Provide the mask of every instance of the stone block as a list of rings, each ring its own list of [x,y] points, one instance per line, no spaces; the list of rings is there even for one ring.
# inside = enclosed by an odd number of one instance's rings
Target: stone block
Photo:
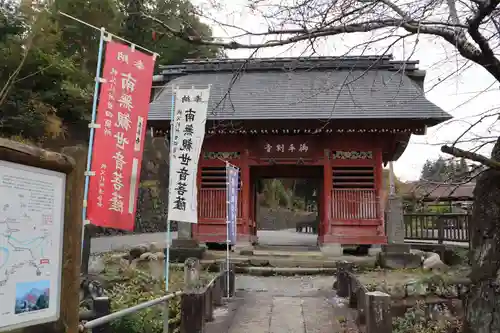
[[[138,258],[143,254],[149,251],[149,246],[144,244],[142,244],[140,245],[134,246],[129,252],[129,260],[131,261]]]
[[[410,253],[410,248],[411,248],[409,244],[405,244],[399,243],[400,244],[394,243],[390,244],[385,244],[381,245],[382,251],[382,252],[387,253]]]
[[[199,246],[199,242],[195,239],[173,239],[171,244],[171,248],[181,248],[185,249],[192,248],[198,248]]]
[[[233,247],[235,252],[245,256],[252,256],[254,253],[254,249],[253,245],[249,242],[237,242],[235,246]]]
[[[378,256],[377,261],[378,265],[383,268],[396,269],[412,268],[416,268],[421,267],[422,261],[421,256],[415,254],[409,253],[394,253],[380,252]]]
[[[402,199],[396,196],[392,196],[388,198],[386,210],[386,231],[389,243],[404,243],[405,233],[405,228],[403,216],[403,208]]]
[[[250,265],[255,266],[268,266],[270,265],[270,261],[266,259],[251,259],[250,261]]]
[[[426,270],[431,270],[444,271],[448,270],[449,267],[445,264],[442,261],[438,253],[431,253],[423,262],[423,269]]]
[[[366,333],[391,333],[392,331],[391,300],[390,295],[379,291],[375,291],[366,293]]]
[[[239,254],[245,256],[252,256],[254,253],[253,249],[243,249],[239,251]]]
[[[368,256],[372,257],[376,257],[378,254],[378,253],[382,251],[381,246],[379,245],[372,245],[368,250]]]
[[[320,249],[323,254],[329,257],[339,257],[343,255],[343,252],[342,245],[337,243],[328,243],[320,246]]]
[[[172,262],[184,262],[186,259],[191,258],[195,258],[201,260],[206,250],[204,247],[191,248],[187,248],[171,247],[170,250],[170,254],[169,261]]]
[[[465,256],[461,256],[458,252],[453,249],[449,248],[444,250],[441,257],[443,262],[446,264],[451,266],[456,265],[463,264],[467,263],[467,259]],[[468,249],[459,249],[459,251],[463,251],[467,253]]]

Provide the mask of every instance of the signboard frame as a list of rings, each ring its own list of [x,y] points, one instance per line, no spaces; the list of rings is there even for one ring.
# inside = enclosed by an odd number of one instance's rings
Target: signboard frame
[[[54,180],[54,188],[60,193],[53,205],[54,209],[53,216],[59,215],[59,224],[52,222],[52,225],[59,225],[58,234],[51,240],[58,240],[58,244],[51,245],[53,248],[57,248],[57,258],[54,258],[55,262],[55,269],[50,271],[51,276],[50,280],[49,295],[49,302],[54,304],[53,310],[49,311],[42,310],[32,311],[38,315],[47,314],[44,316],[38,316],[38,318],[25,320],[4,326],[0,326],[0,332],[8,331],[58,321],[61,316],[61,303],[63,259],[64,239],[65,213],[65,205],[67,181],[67,175],[64,173],[47,169],[17,163],[3,160],[0,160],[0,180],[2,173],[1,168],[7,168],[26,175],[26,173],[37,174],[50,177]],[[19,318],[30,318],[29,314],[19,315]],[[13,304],[13,310],[16,302],[14,297]],[[0,323],[6,321],[0,319]],[[51,309],[50,305],[47,310]]]

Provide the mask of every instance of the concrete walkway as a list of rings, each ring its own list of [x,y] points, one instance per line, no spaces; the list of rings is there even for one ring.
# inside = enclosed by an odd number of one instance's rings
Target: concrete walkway
[[[336,333],[342,331],[338,318],[345,318],[349,310],[344,304],[342,299],[336,297],[332,288],[334,277],[262,277],[238,276],[236,282],[239,297],[243,297],[242,303],[238,308],[229,327],[228,333]]]

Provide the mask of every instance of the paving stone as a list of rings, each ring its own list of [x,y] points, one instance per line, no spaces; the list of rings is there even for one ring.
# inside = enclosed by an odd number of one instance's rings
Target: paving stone
[[[324,333],[339,332],[340,328],[333,309],[335,305],[330,302],[328,298],[324,297],[305,297],[303,300],[303,309],[305,325],[305,332],[310,333]]]
[[[238,309],[228,333],[252,333],[256,332],[269,333],[338,333],[342,332],[338,317],[346,316],[348,309],[346,305],[335,297],[335,293],[332,289],[333,277],[317,276],[287,277],[271,277],[237,276],[236,284],[238,289],[243,293],[243,304]]]
[[[269,332],[269,325],[271,317],[273,298],[267,295],[256,295],[248,294],[245,298],[244,304],[239,307],[228,332],[229,333],[240,333]]]
[[[273,302],[270,325],[269,329],[269,333],[304,333],[304,320],[302,306],[302,298],[286,297],[274,297]]]

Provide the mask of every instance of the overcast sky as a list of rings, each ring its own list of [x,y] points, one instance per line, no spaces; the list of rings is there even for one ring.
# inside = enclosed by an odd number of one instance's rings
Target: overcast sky
[[[412,136],[411,142],[402,156],[395,164],[395,174],[404,181],[418,179],[422,166],[427,158],[435,159],[439,156],[440,142],[453,143],[470,124],[475,122],[488,110],[500,107],[500,84],[494,80],[492,76],[479,66],[464,61],[456,52],[454,48],[442,40],[420,36],[417,45],[414,38],[408,39],[390,50],[397,60],[411,59],[420,61],[419,68],[427,71],[425,85],[426,97],[447,112],[454,116],[453,120],[429,129],[426,136]],[[268,25],[260,16],[252,15],[244,6],[246,0],[221,0],[224,9],[216,11],[203,0],[198,0],[193,2],[201,7],[204,15],[212,19],[204,20],[213,27],[215,37],[225,37],[239,35],[241,31],[223,25],[227,24],[240,27],[249,31],[267,31]],[[363,53],[361,48],[350,51],[353,47],[374,37],[372,33],[357,33],[346,36],[330,37],[317,45],[316,50],[321,56],[332,56],[368,54],[379,54],[387,48],[388,41],[375,44]],[[262,49],[257,52],[257,57],[276,57],[299,56],[304,53],[304,45],[290,46]],[[496,117],[489,117],[483,121],[461,140],[470,140],[478,136],[489,137],[496,135],[499,131],[492,124]],[[227,52],[231,58],[245,58],[251,55],[254,50],[237,50]],[[245,37],[237,40],[243,43],[262,43],[262,37]],[[458,144],[459,148],[470,149],[479,145],[477,141]],[[480,152],[489,154],[492,146],[485,146]],[[214,19],[223,24],[215,24]]]

